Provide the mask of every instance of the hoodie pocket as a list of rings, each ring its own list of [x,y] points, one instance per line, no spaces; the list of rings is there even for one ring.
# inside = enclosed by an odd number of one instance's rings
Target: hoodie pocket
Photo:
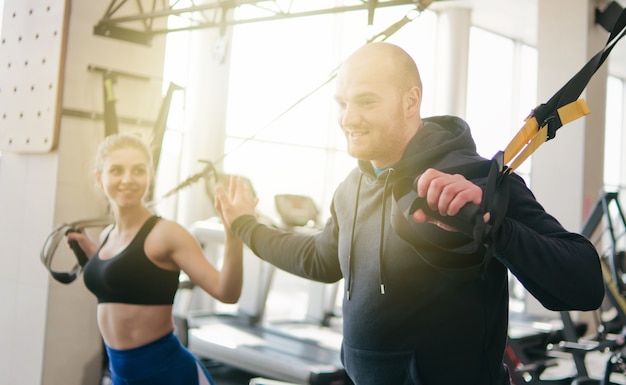
[[[422,384],[418,377],[416,367],[415,354],[411,351],[395,351],[387,352],[364,350],[350,347],[344,343],[342,347],[342,358],[345,369],[352,381],[357,385],[379,385],[383,384],[404,385],[420,385]]]

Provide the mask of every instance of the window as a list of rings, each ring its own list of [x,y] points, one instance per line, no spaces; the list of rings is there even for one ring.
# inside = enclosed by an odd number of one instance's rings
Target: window
[[[524,119],[536,104],[537,53],[534,48],[505,37],[474,27],[470,34],[470,43],[468,77],[467,118],[477,145],[478,152],[483,156],[489,158],[505,148],[524,123]],[[511,312],[524,312],[525,306],[526,290],[513,275],[509,275],[510,297]],[[529,183],[530,163],[532,159],[528,159],[515,171]]]
[[[273,195],[281,193],[310,195],[320,207],[322,214],[326,217],[334,189],[357,163],[345,153],[345,141],[335,119],[334,85],[332,81],[310,94],[314,90],[329,79],[333,71],[348,54],[365,43],[367,34],[367,15],[364,11],[296,18],[266,23],[241,24],[235,27],[231,50],[231,64],[225,150],[228,155],[224,161],[225,172],[244,175],[250,178],[260,198],[259,208],[261,212],[273,217]],[[434,39],[420,39],[415,36],[429,36],[429,32],[436,28],[436,15],[426,11],[387,40],[403,47],[413,56],[421,70],[425,89],[432,89]],[[396,6],[377,10],[374,29],[377,33],[399,20],[413,7]],[[428,116],[429,100],[425,98],[423,114]]]
[[[490,159],[498,150],[503,150],[522,126],[531,109],[536,105],[537,54],[534,48],[502,36],[475,27],[471,29],[468,77],[467,120],[470,125],[479,154]],[[516,171],[529,182],[530,165],[531,159],[527,159]]]

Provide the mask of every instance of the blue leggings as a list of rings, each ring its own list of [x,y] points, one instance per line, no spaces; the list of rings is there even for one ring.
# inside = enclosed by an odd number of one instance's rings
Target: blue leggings
[[[195,357],[182,345],[177,337],[172,332],[159,339],[142,346],[125,350],[116,350],[105,345],[108,356],[113,385],[170,385],[174,384],[197,385],[215,385],[212,378],[202,363]]]

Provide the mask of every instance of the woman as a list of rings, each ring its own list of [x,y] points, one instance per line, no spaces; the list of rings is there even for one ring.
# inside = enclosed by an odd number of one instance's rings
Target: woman
[[[96,158],[95,180],[109,202],[114,222],[100,234],[99,247],[81,232],[67,234],[67,241],[75,240],[90,258],[84,267],[83,275],[86,286],[98,298],[97,315],[98,325],[106,346],[114,385],[172,384],[203,385],[214,383],[208,371],[180,342],[173,332],[172,306],[179,280],[179,271],[184,271],[193,282],[215,298],[226,303],[234,303],[239,300],[242,284],[242,244],[226,227],[224,260],[221,272],[208,262],[198,242],[187,230],[175,222],[158,217],[146,206],[144,200],[153,179],[151,152],[138,137],[119,134],[107,137],[100,146]]]

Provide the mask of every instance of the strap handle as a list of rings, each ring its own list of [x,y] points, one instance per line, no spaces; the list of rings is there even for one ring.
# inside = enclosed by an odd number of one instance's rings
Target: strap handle
[[[495,195],[497,194],[508,197],[508,190],[501,188],[499,178],[502,174],[502,152],[498,152],[491,161],[483,161],[445,169],[441,172],[453,174],[461,174],[469,180],[486,179],[486,184],[483,190],[482,205],[466,204],[456,216],[442,216],[436,211],[430,208],[424,198],[418,196],[416,190],[416,184],[419,178],[404,177],[395,182],[392,191],[392,209],[391,218],[392,226],[399,236],[416,248],[424,244],[430,244],[437,248],[460,254],[473,254],[485,242],[501,223],[504,217],[509,200]],[[456,229],[467,237],[461,245],[444,245],[435,239],[428,232],[428,227],[417,223],[412,219],[412,215],[417,209],[421,209],[427,214]],[[484,223],[483,214],[487,212],[491,212],[491,217],[489,223]]]
[[[458,215],[442,217],[436,212],[430,209],[424,199],[417,196],[416,187],[417,180],[410,177],[404,177],[395,182],[392,191],[391,224],[395,232],[415,250],[416,254],[425,263],[448,278],[459,280],[474,279],[480,277],[493,255],[494,251],[490,241],[491,234],[498,228],[504,219],[508,205],[508,185],[506,180],[499,181],[502,171],[502,152],[498,152],[491,161],[484,161],[442,170],[448,173],[462,173],[467,179],[474,180],[487,178],[481,206],[470,204],[465,205]],[[436,261],[423,255],[421,251],[427,247],[467,256],[471,259],[459,260],[460,267],[447,267],[439,265]],[[420,224],[413,221],[412,215],[419,207],[429,215],[436,217],[443,222],[457,229],[459,233],[446,232],[428,224]],[[483,221],[484,212],[491,212],[491,218],[488,224]],[[486,252],[477,259],[477,251],[486,244]]]
[[[72,222],[59,225],[48,235],[40,252],[40,260],[56,281],[64,284],[68,284],[74,281],[78,276],[87,258],[78,244],[70,245],[78,262],[68,271],[58,271],[52,268],[52,264],[58,245],[68,232],[83,228],[98,227],[103,227],[111,224],[111,219],[103,217]]]

